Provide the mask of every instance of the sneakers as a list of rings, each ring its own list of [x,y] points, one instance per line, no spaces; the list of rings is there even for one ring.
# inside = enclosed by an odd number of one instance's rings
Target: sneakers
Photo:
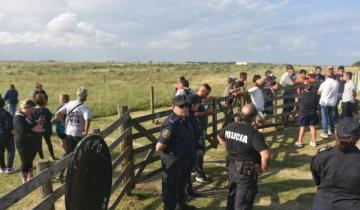
[[[5,174],[12,174],[16,172],[16,169],[12,167],[13,168],[7,168],[5,172]]]
[[[304,147],[303,146],[303,144],[298,142],[296,142],[295,145],[295,147],[300,148]]]
[[[328,136],[330,136],[334,135],[335,132],[332,130],[331,129],[328,133]]]
[[[5,173],[6,169],[4,168],[0,168],[0,173]]]
[[[204,175],[197,175],[195,179],[197,179],[195,180],[201,183],[205,183],[209,182],[209,179]]]
[[[314,142],[310,142],[310,146],[313,147],[317,147],[317,144]]]
[[[322,133],[319,135],[323,138],[328,138],[329,137],[328,134]]]

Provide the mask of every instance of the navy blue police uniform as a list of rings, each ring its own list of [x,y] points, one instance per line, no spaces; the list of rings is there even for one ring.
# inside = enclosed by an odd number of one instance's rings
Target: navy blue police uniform
[[[219,134],[220,137],[226,141],[226,149],[228,153],[227,158],[229,174],[229,188],[227,202],[227,210],[251,210],[254,202],[257,191],[257,179],[259,170],[261,163],[261,159],[260,152],[264,150],[268,149],[263,137],[258,131],[251,126],[251,123],[243,122],[235,122],[227,125]]]
[[[189,113],[188,119],[193,129],[194,140],[190,146],[189,144],[189,148],[192,152],[191,159],[191,165],[188,166],[190,166],[186,172],[186,187],[185,189],[188,196],[198,197],[201,195],[196,193],[195,193],[192,186],[191,173],[191,172],[195,166],[196,154],[196,149],[201,147],[198,140],[200,137],[201,133],[201,129],[198,118],[194,115],[194,113],[191,109],[191,107],[189,107]],[[193,104],[199,103],[200,104],[202,100],[200,96],[193,94],[194,95],[187,96],[187,99],[190,104],[189,106]]]
[[[314,198],[313,203],[312,210],[360,210],[360,151],[354,144],[344,151],[332,147],[328,147],[320,149],[318,154],[311,160],[311,170],[314,182],[317,186],[317,192]],[[354,118],[344,118],[338,122],[337,129],[337,136],[349,136],[350,132],[354,134],[355,138],[359,139],[360,135],[360,126],[358,121]]]
[[[165,210],[175,210],[177,203],[181,206],[185,205],[185,176],[186,172],[191,166],[191,158],[194,152],[191,148],[195,141],[194,136],[193,129],[188,119],[184,120],[178,117],[175,113],[171,113],[161,126],[160,136],[158,142],[166,145],[165,150],[160,154],[162,163],[163,174],[162,179],[162,194]]]

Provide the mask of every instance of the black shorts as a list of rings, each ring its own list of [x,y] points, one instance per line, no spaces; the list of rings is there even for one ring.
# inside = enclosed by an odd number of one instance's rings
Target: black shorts
[[[319,121],[317,114],[312,114],[314,115],[303,116],[299,116],[297,120],[298,125],[301,126],[313,126],[318,125]]]

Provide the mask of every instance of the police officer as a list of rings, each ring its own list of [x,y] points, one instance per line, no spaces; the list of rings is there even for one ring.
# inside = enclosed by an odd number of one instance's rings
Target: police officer
[[[227,205],[227,210],[251,210],[254,202],[257,191],[257,179],[259,174],[267,170],[270,157],[270,153],[262,135],[251,125],[256,122],[256,117],[257,113],[256,108],[253,104],[246,104],[241,109],[241,121],[234,122],[229,124],[221,131],[217,137],[220,145],[226,149],[228,153],[227,157],[229,174],[229,187]]]
[[[360,210],[360,150],[355,146],[360,137],[360,125],[357,119],[348,117],[345,117],[338,122],[336,129],[336,142],[335,147],[327,147],[319,150],[319,153],[312,159],[311,166],[311,170],[315,184],[317,185],[317,192],[314,198],[312,210]]]
[[[192,197],[196,198],[197,197],[201,197],[201,194],[200,194],[193,189],[192,185],[191,172],[192,170],[195,166],[196,152],[195,148],[198,149],[202,147],[197,140],[200,138],[201,132],[202,131],[200,126],[199,121],[194,114],[198,110],[200,105],[202,101],[202,99],[199,95],[195,94],[193,94],[186,97],[189,103],[189,114],[188,119],[193,128],[194,140],[192,147],[193,149],[193,154],[191,157],[191,164],[187,171],[186,172],[186,185],[185,192],[189,200]]]
[[[186,172],[191,166],[191,157],[193,154],[195,149],[193,145],[195,140],[194,137],[193,128],[187,118],[189,114],[187,98],[183,95],[178,95],[173,98],[172,104],[173,111],[164,122],[161,127],[160,136],[156,145],[156,151],[160,152],[163,173],[162,180],[162,195],[164,206],[164,210],[174,210],[175,208],[179,210],[192,209],[196,209],[193,207],[185,204],[185,178]]]

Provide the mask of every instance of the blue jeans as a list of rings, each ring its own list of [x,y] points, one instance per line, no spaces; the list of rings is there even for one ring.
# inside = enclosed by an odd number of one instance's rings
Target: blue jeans
[[[17,104],[8,103],[7,106],[8,104],[8,111],[11,115],[13,118],[15,116],[16,108]]]
[[[333,106],[322,106],[321,104],[321,113],[323,133],[328,134],[328,126],[330,126],[330,129],[333,133],[335,129],[335,124],[334,111],[335,107]]]
[[[199,145],[201,145],[201,148],[197,148],[196,153],[195,168],[195,172],[196,170],[197,174],[201,176],[204,175],[204,170],[203,165],[205,149],[205,140],[207,131],[206,130],[202,130],[200,133],[199,141]]]

